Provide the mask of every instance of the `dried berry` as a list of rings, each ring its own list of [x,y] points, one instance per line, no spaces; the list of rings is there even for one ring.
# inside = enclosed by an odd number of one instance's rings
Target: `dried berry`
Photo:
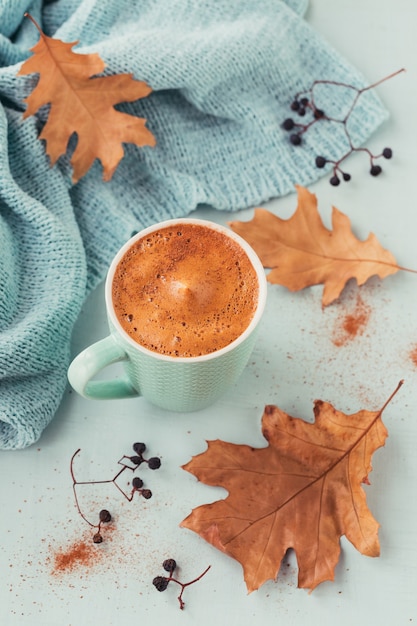
[[[111,521],[111,515],[109,511],[105,509],[102,509],[99,514],[99,518],[100,522],[102,522],[107,523]]]
[[[146,446],[145,444],[141,442],[138,442],[133,444],[133,449],[137,454],[141,456],[146,450]]]
[[[93,542],[96,544],[102,543],[103,542],[103,538],[101,534],[98,532],[93,535]]]
[[[169,579],[165,577],[161,576],[157,576],[153,579],[152,583],[156,588],[157,590],[161,592],[166,590],[168,586],[169,582]]]
[[[156,457],[151,457],[148,461],[148,467],[153,470],[159,469],[161,465],[161,461],[160,458]]]
[[[285,129],[283,130],[289,131],[293,129],[295,124],[293,119],[292,118],[288,118],[283,122],[282,127]]]
[[[164,570],[171,573],[176,569],[177,565],[175,559],[170,558],[165,560],[164,561],[162,565]]]
[[[143,484],[143,482],[141,478],[139,477],[134,477],[132,481],[132,486],[134,489],[138,489],[142,488]]]
[[[152,494],[151,490],[147,489],[143,489],[142,491],[141,489],[141,495],[146,499],[150,499],[152,496]]]

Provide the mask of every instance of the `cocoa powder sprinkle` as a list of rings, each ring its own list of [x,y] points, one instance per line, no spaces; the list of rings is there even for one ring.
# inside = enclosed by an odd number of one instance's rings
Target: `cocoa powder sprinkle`
[[[417,367],[417,345],[415,345],[411,351],[410,354],[410,358],[414,366]]]
[[[371,314],[371,307],[365,303],[359,294],[356,299],[354,310],[345,314],[340,318],[337,321],[333,334],[332,342],[338,347],[344,346],[345,344],[364,333]]]
[[[88,544],[84,541],[78,541],[70,546],[64,551],[56,552],[54,556],[54,572],[62,572],[72,570],[79,565],[86,566],[92,566],[101,556],[101,552],[99,552],[94,544]]]

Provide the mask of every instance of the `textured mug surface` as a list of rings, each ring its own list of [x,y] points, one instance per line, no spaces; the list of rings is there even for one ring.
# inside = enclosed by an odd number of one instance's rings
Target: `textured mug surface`
[[[265,272],[259,259],[253,250],[244,240],[227,228],[205,220],[183,218],[159,223],[141,231],[122,247],[112,262],[106,280],[105,295],[110,335],[82,351],[72,362],[68,371],[68,378],[74,389],[86,398],[104,399],[143,396],[153,404],[172,411],[193,411],[201,409],[213,403],[236,382],[246,365],[255,344],[257,328],[265,306],[267,290]],[[250,260],[258,279],[258,296],[256,309],[249,325],[237,339],[222,349],[204,355],[192,357],[174,357],[151,351],[137,343],[126,333],[116,317],[112,300],[112,287],[115,271],[120,260],[136,241],[149,233],[167,226],[177,226],[184,223],[201,225],[221,232],[238,243]],[[121,360],[124,366],[124,374],[112,380],[92,380],[96,374],[107,366]]]

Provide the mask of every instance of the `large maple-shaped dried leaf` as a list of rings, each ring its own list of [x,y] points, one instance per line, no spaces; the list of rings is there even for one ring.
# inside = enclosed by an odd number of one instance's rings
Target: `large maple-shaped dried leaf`
[[[105,65],[98,54],[77,54],[71,50],[78,42],[67,43],[47,36],[39,29],[41,40],[31,49],[34,55],[24,62],[18,74],[23,75],[39,73],[39,82],[26,100],[27,108],[24,114],[25,118],[34,114],[44,105],[50,104],[48,117],[39,138],[45,140],[47,153],[52,165],[66,152],[69,140],[75,132],[77,136],[77,144],[71,158],[73,169],[73,182],[77,182],[89,169],[96,158],[101,161],[103,168],[103,180],[110,180],[124,154],[122,143],[132,143],[138,146],[155,146],[155,137],[145,126],[146,120],[117,111],[113,106],[118,103],[135,101],[148,95],[153,90],[144,82],[133,79],[131,74],[119,74],[101,77],[95,76],[104,70]]]
[[[296,211],[288,220],[281,219],[265,209],[257,208],[254,217],[250,222],[230,222],[231,228],[245,239],[255,249],[265,268],[273,268],[267,277],[269,282],[282,285],[294,292],[315,284],[324,284],[322,303],[327,306],[339,297],[348,280],[354,277],[361,286],[372,276],[377,275],[382,278],[395,273],[400,269],[391,253],[381,246],[372,232],[364,242],[359,240],[352,234],[349,218],[334,207],[332,214],[332,230],[328,230],[324,225],[318,212],[316,196],[303,187],[297,186],[298,204]]]
[[[371,458],[374,451],[384,445],[388,433],[381,419],[382,409],[377,412],[363,410],[351,415],[345,415],[327,403],[317,400],[314,406],[315,420],[313,424],[291,417],[275,406],[266,406],[262,421],[262,432],[269,445],[262,449],[215,440],[208,442],[208,449],[183,467],[207,485],[224,487],[228,492],[227,498],[195,508],[180,525],[194,531],[216,547],[241,562],[248,591],[253,591],[269,579],[275,579],[286,550],[295,549],[299,568],[298,587],[313,589],[321,582],[334,579],[334,570],[340,554],[340,537],[344,534],[363,555],[379,556],[378,524],[367,507],[365,493],[360,483],[369,483],[368,476],[372,468]]]

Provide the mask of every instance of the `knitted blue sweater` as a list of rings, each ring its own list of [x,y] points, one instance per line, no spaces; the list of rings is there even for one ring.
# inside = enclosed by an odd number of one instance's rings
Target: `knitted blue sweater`
[[[162,219],[184,216],[203,203],[220,210],[238,210],[293,191],[295,184],[307,186],[324,173],[313,163],[317,153],[335,159],[346,152],[346,139],[340,125],[318,124],[307,133],[303,149],[291,146],[281,126],[295,93],[310,87],[314,79],[330,79],[364,87],[367,83],[340,55],[315,34],[303,17],[308,0],[104,0],[0,0],[0,448],[17,449],[34,443],[55,414],[65,389],[72,328],[87,293],[102,281],[111,258],[133,231]],[[71,170],[67,156],[50,169],[43,145],[37,138],[46,112],[23,121],[24,101],[36,77],[17,77],[17,71],[40,36],[31,22],[22,16],[28,10],[46,34],[70,43],[78,39],[77,53],[98,52],[110,73],[128,72],[152,86],[153,93],[147,98],[121,106],[124,111],[146,118],[148,127],[158,140],[155,148],[139,148],[127,144],[124,157],[110,182],[104,183],[99,162],[74,186],[71,182]],[[376,95],[369,91],[360,98],[349,123],[351,138],[360,145],[387,116]],[[347,107],[346,93],[333,90],[330,104],[340,111]]]

